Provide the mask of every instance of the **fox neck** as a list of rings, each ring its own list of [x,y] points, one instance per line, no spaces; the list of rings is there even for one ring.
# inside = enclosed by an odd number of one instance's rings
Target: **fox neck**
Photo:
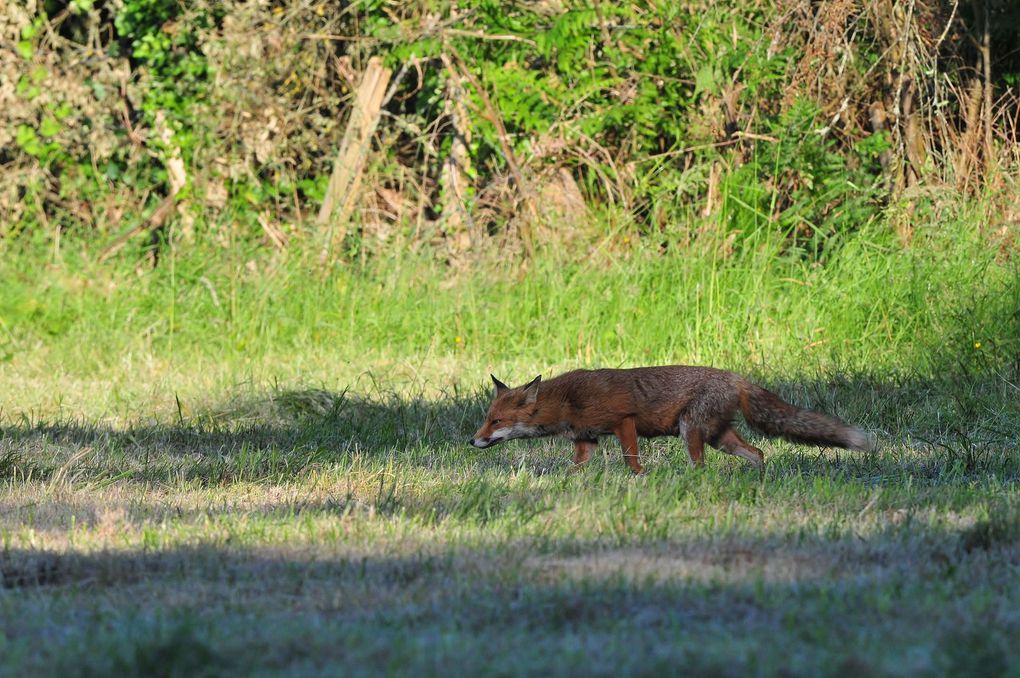
[[[534,409],[534,415],[525,426],[532,432],[528,435],[523,437],[538,437],[563,433],[569,428],[566,407],[564,403],[557,393],[548,389],[541,389],[538,394]]]

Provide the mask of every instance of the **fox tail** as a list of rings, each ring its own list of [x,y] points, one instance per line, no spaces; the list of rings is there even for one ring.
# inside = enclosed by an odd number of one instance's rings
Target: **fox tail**
[[[825,446],[831,446],[863,451],[873,451],[876,446],[875,436],[860,429],[849,426],[837,418],[821,413],[799,408],[786,402],[770,391],[751,383],[746,383],[740,394],[740,409],[745,419],[752,428],[766,435],[783,437],[793,442]]]

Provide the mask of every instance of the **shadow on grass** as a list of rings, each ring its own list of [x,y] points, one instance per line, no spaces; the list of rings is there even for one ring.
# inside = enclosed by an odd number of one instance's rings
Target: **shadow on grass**
[[[1020,600],[1014,571],[1020,528],[1017,520],[974,541],[975,528],[896,531],[864,540],[857,537],[794,539],[771,535],[706,538],[625,546],[567,539],[478,546],[441,546],[411,555],[345,554],[343,544],[320,546],[311,554],[279,554],[260,549],[207,545],[152,550],[63,553],[13,548],[0,553],[0,599],[6,610],[24,613],[0,622],[10,646],[63,638],[56,663],[94,671],[159,669],[160,674],[294,668],[306,661],[343,665],[346,670],[453,670],[471,673],[500,666],[502,672],[583,672],[610,667],[656,673],[683,662],[687,671],[724,675],[791,671],[806,674],[852,659],[857,669],[903,671],[902,657],[912,653],[926,672],[1016,669],[1020,656],[1010,636],[1020,630],[1014,611]],[[31,615],[40,596],[51,600],[37,619]]]
[[[454,395],[438,399],[386,395],[373,399],[321,390],[275,390],[237,398],[172,421],[138,424],[121,429],[85,421],[34,422],[26,420],[0,423],[0,478],[49,478],[72,470],[93,479],[195,479],[210,483],[282,479],[312,468],[341,463],[354,456],[434,469],[476,463],[482,456],[464,443],[484,416],[489,394]],[[837,375],[829,379],[761,382],[791,402],[837,415],[850,422],[878,433],[882,450],[879,455],[822,451],[798,445],[796,455],[781,455],[777,473],[830,474],[835,470],[849,478],[867,479],[886,474],[910,474],[927,479],[968,476],[1020,477],[1020,454],[1016,432],[1020,427],[1020,401],[1016,382],[1001,375],[972,375],[942,379]],[[777,461],[773,442],[750,435],[766,452],[766,460]],[[569,443],[537,443],[539,449],[563,448],[558,457],[569,458]],[[548,469],[548,460],[541,456],[542,472]],[[615,442],[607,438],[604,444],[615,451]],[[652,449],[644,442],[643,455]]]
[[[428,454],[406,455],[410,451],[431,447],[461,447],[485,412],[482,398],[457,396],[434,401],[421,398],[402,398],[394,395],[374,400],[352,395],[311,389],[279,390],[234,399],[175,421],[137,424],[121,429],[88,421],[11,422],[0,425],[0,477],[23,476],[50,477],[79,452],[113,470],[119,464],[136,476],[165,478],[168,471],[183,470],[183,478],[223,482],[272,478],[318,465],[341,461],[354,455],[377,459],[397,454],[427,463]]]

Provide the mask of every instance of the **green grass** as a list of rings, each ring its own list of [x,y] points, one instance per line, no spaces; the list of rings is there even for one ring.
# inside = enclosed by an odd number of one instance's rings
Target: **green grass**
[[[1020,474],[1015,439],[1006,437],[983,447],[973,465],[956,451],[899,439],[873,457],[771,444],[765,475],[734,459],[715,454],[703,470],[688,469],[681,444],[661,439],[643,449],[648,476],[630,477],[612,444],[581,473],[569,469],[567,445],[551,441],[474,452],[461,444],[481,401],[350,403],[319,413],[289,409],[307,393],[272,393],[277,409],[250,404],[274,424],[256,423],[234,402],[234,423],[140,425],[121,429],[80,422],[4,425],[4,474],[0,605],[6,658],[26,670],[145,671],[157,666],[220,671],[496,671],[502,673],[600,671],[658,672],[678,665],[696,673],[873,671],[939,673],[998,665],[1016,671],[1018,656],[1008,639],[1019,629],[1016,560],[1020,553],[1020,511],[1014,486]],[[833,395],[860,407],[861,385],[843,385]]]
[[[409,253],[390,261],[320,271],[314,254],[220,251],[205,242],[154,271],[119,264],[97,268],[84,253],[48,267],[31,255],[5,258],[0,270],[0,653],[11,672],[84,674],[413,673],[578,674],[1009,674],[1020,670],[1014,637],[1020,630],[1020,468],[1017,345],[1020,299],[1017,271],[961,217],[901,248],[874,227],[834,243],[820,267],[750,231],[727,258],[710,246],[609,245],[581,259],[540,258],[524,272],[490,262],[452,270]],[[662,363],[703,362],[750,373],[794,402],[834,413],[880,434],[881,450],[871,456],[753,439],[767,454],[764,474],[733,458],[711,453],[706,469],[689,469],[682,443],[664,439],[641,443],[646,476],[631,477],[611,440],[581,472],[571,468],[569,443],[551,440],[474,450],[463,443],[485,412],[489,370],[512,383],[575,366]]]

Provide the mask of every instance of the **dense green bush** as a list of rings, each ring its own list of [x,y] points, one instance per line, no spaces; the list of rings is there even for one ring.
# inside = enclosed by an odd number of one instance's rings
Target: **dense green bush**
[[[922,3],[904,35],[886,19],[884,4],[727,2],[680,5],[670,2],[638,3],[370,2],[347,6],[282,0],[266,3],[141,0],[16,4],[1,22],[0,158],[9,170],[0,181],[0,235],[6,248],[30,241],[58,245],[69,234],[99,254],[122,232],[144,232],[145,220],[167,194],[174,193],[184,234],[205,228],[224,241],[264,238],[278,247],[305,233],[323,195],[362,69],[370,56],[382,56],[394,78],[347,242],[347,253],[371,254],[409,241],[455,255],[484,250],[487,238],[599,239],[616,227],[656,243],[689,240],[720,229],[738,241],[756,228],[778,229],[811,256],[821,255],[826,239],[878,217],[891,195],[925,182],[973,189],[996,181],[995,167],[1011,168],[1017,159],[981,140],[1015,138],[1009,116],[967,109],[977,54],[968,45],[981,38],[986,16],[954,11],[934,1]],[[998,23],[991,35],[999,112],[1010,111],[1018,64],[1006,46],[1015,35]],[[1015,10],[992,2],[987,17],[1008,19]],[[912,83],[911,114],[901,108],[904,82]],[[451,219],[450,205],[464,205],[469,220]],[[168,168],[176,157],[184,164],[176,180]],[[990,120],[998,126],[990,136],[978,128]],[[451,192],[451,170],[463,186]],[[895,62],[889,45],[902,47]]]

